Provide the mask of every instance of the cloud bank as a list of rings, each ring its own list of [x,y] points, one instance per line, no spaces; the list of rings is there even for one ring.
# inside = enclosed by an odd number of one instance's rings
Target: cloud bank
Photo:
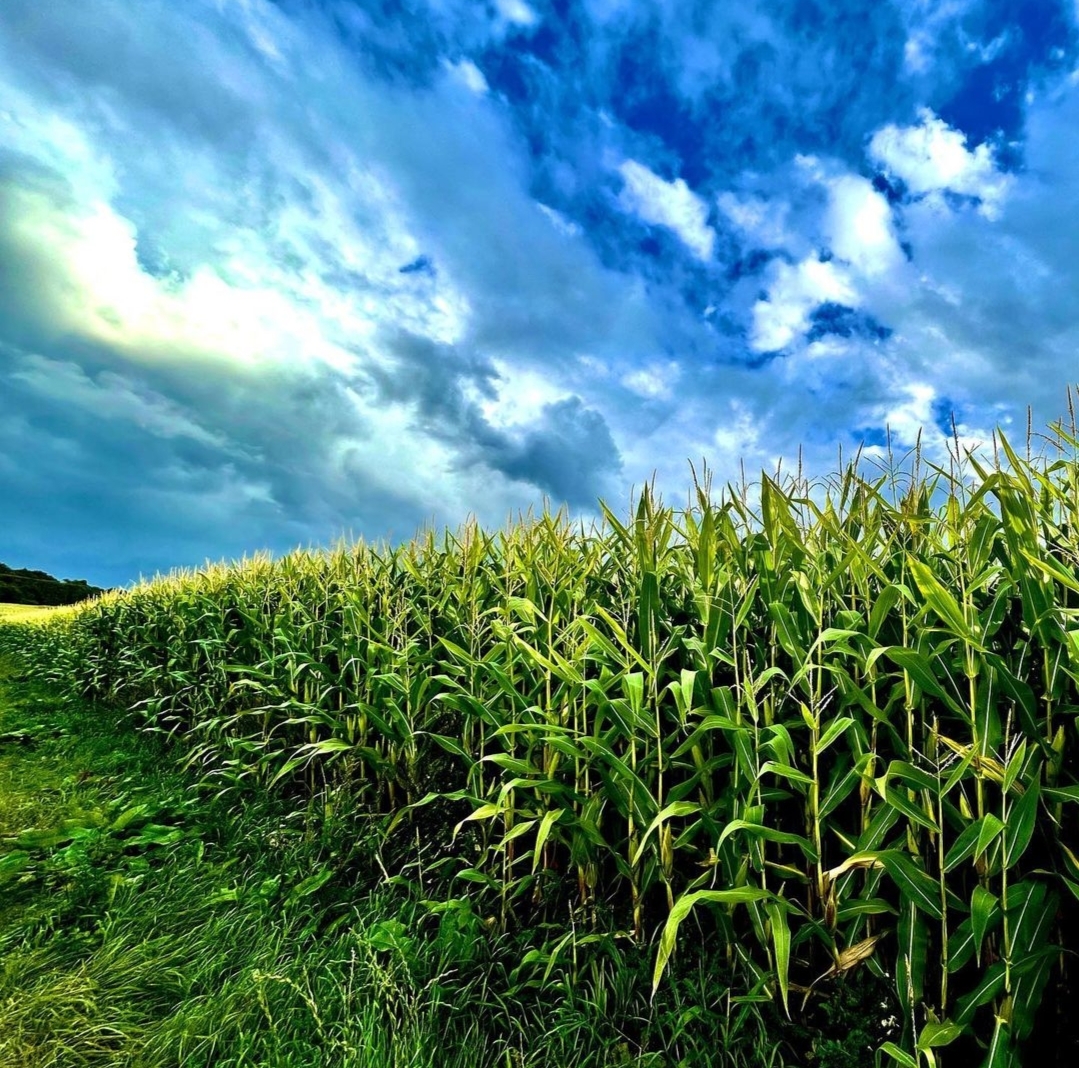
[[[400,540],[424,523],[497,522],[546,498],[587,516],[601,494],[617,505],[651,476],[680,500],[691,459],[707,458],[721,484],[798,454],[811,477],[834,470],[837,450],[892,441],[944,459],[954,420],[962,443],[986,442],[993,427],[1058,418],[1076,365],[1076,218],[1077,25],[1071,5],[864,3],[795,2],[721,10],[711,4],[415,0],[383,10],[348,0],[193,0],[189,4],[10,0],[0,8],[0,476],[5,509],[0,559],[109,583],[225,555],[330,541],[341,533]]]

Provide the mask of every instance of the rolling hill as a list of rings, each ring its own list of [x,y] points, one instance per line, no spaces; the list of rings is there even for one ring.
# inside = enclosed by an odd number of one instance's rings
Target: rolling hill
[[[72,604],[104,591],[81,580],[61,580],[37,570],[15,569],[0,563],[0,603],[52,606]]]

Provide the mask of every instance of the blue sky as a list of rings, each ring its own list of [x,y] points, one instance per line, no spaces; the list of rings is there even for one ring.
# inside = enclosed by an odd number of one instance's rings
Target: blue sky
[[[718,484],[801,462],[810,478],[836,471],[838,450],[911,448],[920,428],[925,455],[945,463],[953,413],[962,445],[985,444],[998,424],[1022,442],[1029,404],[1036,429],[1064,414],[1067,384],[1079,381],[1079,10],[1074,0],[693,3],[688,0],[141,0],[3,0],[0,24],[0,560],[109,584],[265,548],[328,543],[342,534],[402,540],[423,523],[455,525],[472,513],[491,525],[546,498],[589,516],[601,495],[618,508],[652,475],[671,501],[683,501],[691,460],[709,462]]]

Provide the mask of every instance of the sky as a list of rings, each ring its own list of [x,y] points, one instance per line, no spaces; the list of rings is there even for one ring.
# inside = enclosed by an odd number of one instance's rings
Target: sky
[[[354,537],[401,542],[423,525],[456,526],[471,514],[490,526],[545,500],[588,518],[601,497],[623,512],[633,489],[652,479],[671,503],[684,502],[693,463],[710,465],[715,486],[802,464],[807,477],[824,477],[863,443],[866,460],[922,442],[924,456],[945,464],[953,429],[963,448],[986,444],[996,427],[1025,443],[1028,406],[1036,430],[1066,414],[1067,387],[1079,381],[1079,27],[1078,0],[777,0],[736,4],[661,0],[0,0],[0,561],[116,586],[171,568]]]

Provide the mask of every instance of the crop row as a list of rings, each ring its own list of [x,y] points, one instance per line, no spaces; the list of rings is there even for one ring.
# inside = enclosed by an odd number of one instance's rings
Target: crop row
[[[761,477],[759,512],[732,488],[717,499],[705,480],[684,510],[668,508],[646,488],[625,520],[609,511],[591,528],[550,513],[489,533],[474,525],[393,548],[358,545],[183,573],[104,597],[52,623],[6,629],[4,642],[80,695],[126,703],[149,725],[182,736],[194,765],[222,790],[261,784],[311,807],[342,797],[381,823],[389,852],[418,879],[428,897],[472,893],[499,927],[557,930],[535,957],[549,966],[596,933],[654,942],[656,986],[675,956],[713,957],[742,980],[746,998],[771,994],[791,1013],[861,965],[893,980],[902,1018],[887,1051],[904,1066],[939,1063],[945,1045],[975,1035],[991,1068],[1014,1063],[1035,1026],[1055,1026],[1048,1008],[1073,988],[1061,946],[1078,933],[1077,731],[1079,656],[1079,465],[1074,458],[1039,464],[1020,458],[1001,435],[1007,466],[984,467],[968,454],[975,485],[937,467],[897,496],[894,473],[866,481],[853,466],[820,487]],[[1058,425],[1053,440],[1060,453],[1079,441]],[[693,949],[678,937],[691,923],[697,932]]]

